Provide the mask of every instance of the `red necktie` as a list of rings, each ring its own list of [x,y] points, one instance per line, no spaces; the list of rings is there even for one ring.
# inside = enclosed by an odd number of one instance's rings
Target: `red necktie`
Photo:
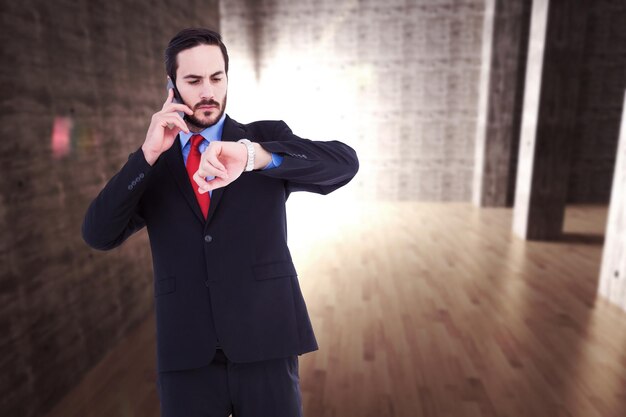
[[[194,135],[190,138],[191,144],[191,148],[187,159],[186,168],[193,190],[202,212],[206,221],[210,202],[210,196],[209,192],[202,194],[199,193],[198,188],[198,184],[193,180],[193,176],[199,167],[201,156],[199,149],[200,144],[204,138],[200,135]]]

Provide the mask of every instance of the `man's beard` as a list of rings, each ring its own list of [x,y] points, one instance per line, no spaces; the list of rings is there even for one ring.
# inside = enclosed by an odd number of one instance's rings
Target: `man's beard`
[[[224,113],[227,101],[227,95],[225,95],[222,103],[221,104],[214,100],[202,101],[196,104],[193,109],[194,110],[194,114],[192,115],[185,114],[184,119],[186,122],[196,127],[204,129],[210,127],[214,125],[220,120]],[[195,115],[197,108],[203,105],[213,105],[218,107],[219,113],[217,117],[212,121],[205,122],[198,119]]]

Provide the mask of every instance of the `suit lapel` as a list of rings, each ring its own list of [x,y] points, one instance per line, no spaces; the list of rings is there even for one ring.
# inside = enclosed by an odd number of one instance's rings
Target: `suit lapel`
[[[225,119],[222,134],[222,141],[236,141],[246,137],[246,132],[242,125],[232,119],[227,115]],[[206,222],[206,226],[209,224],[218,206],[227,187],[222,187],[212,191],[211,199]],[[195,196],[193,196],[194,200],[195,202]],[[192,194],[193,190],[191,190]]]
[[[172,146],[163,155],[172,174],[182,194],[197,218],[203,225],[205,221],[196,198],[190,182],[188,176],[183,160],[179,136],[177,136]]]

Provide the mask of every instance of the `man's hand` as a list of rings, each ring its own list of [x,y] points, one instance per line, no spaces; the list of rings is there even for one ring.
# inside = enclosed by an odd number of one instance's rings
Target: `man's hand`
[[[227,185],[236,180],[243,172],[247,163],[247,148],[243,143],[232,142],[212,141],[203,153],[201,159],[198,171],[193,176],[194,181],[198,184],[200,193],[204,193]],[[271,159],[271,155],[257,143],[253,143],[255,150],[255,164],[254,169],[259,169],[267,165]],[[207,181],[204,178],[208,176],[214,176],[214,179]]]
[[[176,111],[182,111],[190,115],[194,115],[192,109],[183,104],[173,103],[173,89],[170,89],[166,100],[161,110],[153,115],[151,121],[142,149],[145,159],[150,165],[154,164],[160,155],[171,147],[176,137],[181,130],[188,134],[189,130],[184,120]]]

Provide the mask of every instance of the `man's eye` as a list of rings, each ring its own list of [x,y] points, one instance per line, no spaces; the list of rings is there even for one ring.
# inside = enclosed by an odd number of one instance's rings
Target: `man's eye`
[[[219,82],[223,79],[221,78],[213,78],[213,81],[215,82]]]
[[[195,81],[190,81],[189,84],[196,84],[200,81],[197,80],[193,80]]]

